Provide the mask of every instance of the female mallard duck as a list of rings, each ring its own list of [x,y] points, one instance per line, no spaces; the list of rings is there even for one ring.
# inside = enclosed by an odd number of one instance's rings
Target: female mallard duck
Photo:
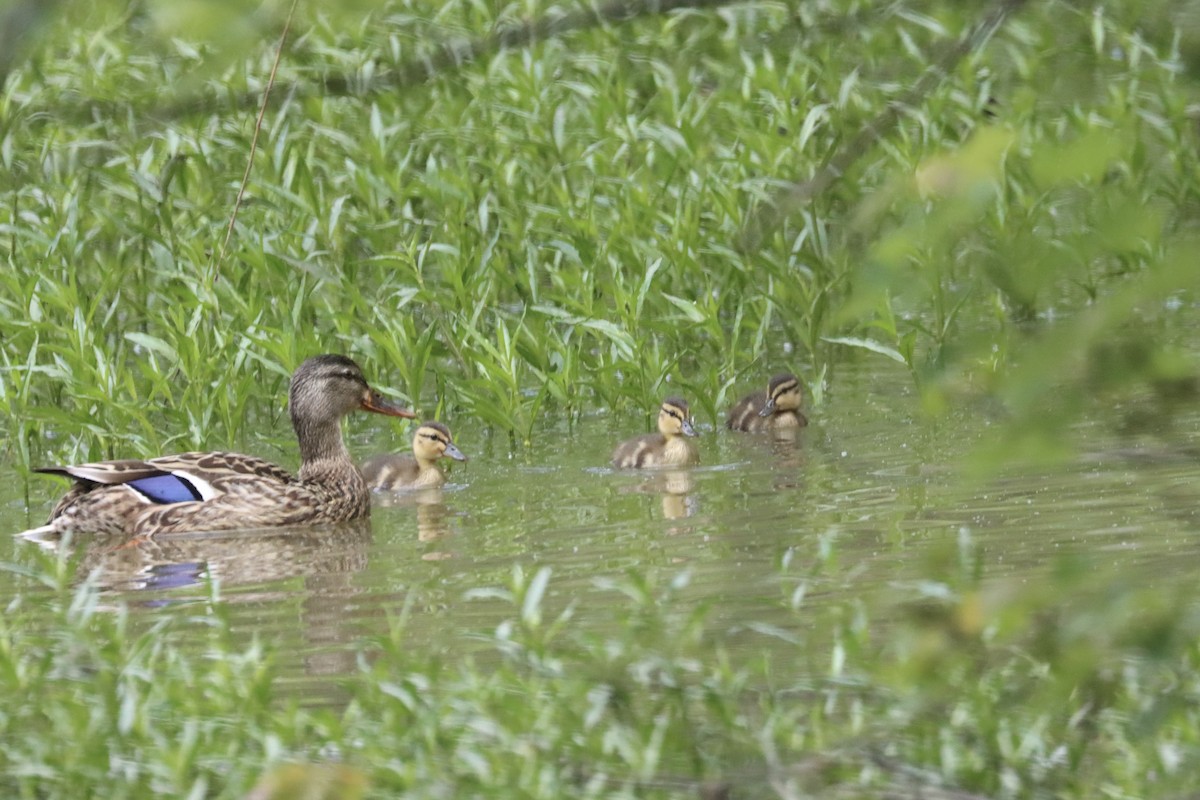
[[[744,398],[729,410],[726,425],[727,429],[751,432],[759,432],[802,427],[807,425],[807,418],[799,410],[803,396],[799,380],[793,374],[780,374],[771,379],[765,392],[757,392]]]
[[[618,446],[613,454],[612,465],[618,468],[642,468],[692,465],[699,462],[698,450],[686,437],[696,436],[690,415],[688,403],[683,399],[672,397],[663,401],[658,418],[659,433],[643,435],[629,439]]]
[[[453,444],[450,431],[444,424],[434,421],[425,421],[415,432],[412,444],[413,456],[385,454],[372,457],[362,464],[362,471],[369,487],[381,490],[418,489],[440,487],[447,479],[436,461],[444,456],[460,461],[467,461],[466,456]]]
[[[369,488],[345,447],[340,426],[340,418],[357,409],[412,419],[416,415],[385,400],[368,386],[357,363],[340,355],[320,355],[305,360],[292,376],[289,397],[290,416],[299,442],[301,465],[298,476],[260,458],[225,452],[193,452],[144,460],[121,460],[35,470],[74,478],[76,482],[55,507],[47,524],[26,533],[40,535],[65,532],[138,534],[254,528],[339,522],[369,516]]]

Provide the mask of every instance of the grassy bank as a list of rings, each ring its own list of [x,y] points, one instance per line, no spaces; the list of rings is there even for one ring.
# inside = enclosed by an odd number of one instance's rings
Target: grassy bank
[[[1040,436],[1062,427],[1096,391],[1172,398],[1195,373],[1189,346],[1166,331],[1191,298],[1196,155],[1188,40],[1172,39],[1172,6],[1110,5],[1092,15],[1059,3],[1016,5],[991,40],[968,36],[991,7],[844,4],[747,4],[591,23],[529,45],[500,48],[484,34],[556,14],[550,7],[414,4],[337,14],[302,4],[293,25],[228,254],[219,259],[285,10],[257,15],[206,39],[203,18],[171,16],[168,4],[64,6],[34,37],[8,80],[0,109],[0,247],[8,264],[0,278],[0,399],[7,459],[83,458],[243,441],[248,420],[279,419],[285,377],[305,354],[334,350],[356,354],[378,379],[426,409],[529,438],[544,414],[575,416],[598,406],[645,413],[668,386],[691,396],[702,417],[715,418],[728,399],[784,365],[800,370],[819,398],[843,359],[893,357],[908,364],[934,410],[966,393],[995,395]],[[829,164],[845,173],[821,183]],[[445,51],[475,56],[456,64]]]

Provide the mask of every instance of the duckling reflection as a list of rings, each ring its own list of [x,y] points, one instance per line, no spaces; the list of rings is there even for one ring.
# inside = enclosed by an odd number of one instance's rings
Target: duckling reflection
[[[376,493],[375,502],[378,507],[415,509],[418,541],[428,543],[446,538],[452,533],[451,518],[457,514],[445,504],[445,491],[439,487],[413,491]]]
[[[658,433],[646,434],[629,439],[619,445],[612,455],[612,466],[619,468],[649,468],[669,466],[687,466],[699,463],[699,455],[696,446],[686,438],[696,436],[687,401],[677,397],[666,398],[661,406],[658,418]]]
[[[727,429],[748,432],[762,432],[769,431],[777,433],[792,432],[807,425],[807,419],[799,410],[804,395],[799,380],[792,373],[775,375],[769,382],[767,390],[754,393],[743,398],[729,410],[726,422]]]
[[[670,520],[675,520],[693,516],[699,508],[698,498],[693,494],[695,482],[690,471],[674,469],[663,469],[650,474],[637,484],[621,487],[619,492],[653,495],[660,495],[663,518]]]
[[[776,489],[795,488],[805,484],[807,455],[801,444],[798,429],[782,429],[771,432],[771,451],[773,458],[772,483]]]
[[[450,431],[444,424],[434,421],[426,421],[419,426],[414,434],[412,444],[412,456],[387,454],[374,456],[362,464],[362,471],[368,485],[374,490],[391,491],[439,487],[445,484],[446,476],[437,461],[445,456],[465,463],[468,459],[453,443]]]
[[[666,470],[651,477],[648,483],[652,483],[661,494],[662,507],[664,518],[674,520],[693,516],[699,507],[698,498],[693,494],[695,483],[692,475],[689,471],[675,470]]]

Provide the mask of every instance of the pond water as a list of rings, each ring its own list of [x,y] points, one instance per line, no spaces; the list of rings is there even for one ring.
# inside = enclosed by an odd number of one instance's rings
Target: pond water
[[[707,624],[731,649],[769,647],[772,636],[802,638],[829,633],[798,629],[792,603],[811,608],[852,598],[885,606],[898,587],[919,579],[930,558],[968,545],[981,563],[984,583],[1038,581],[1064,557],[1073,556],[1102,581],[1115,573],[1160,581],[1193,580],[1200,559],[1195,543],[1200,462],[1181,447],[1120,439],[1107,419],[1079,427],[1080,454],[1053,469],[1014,469],[984,481],[964,482],[959,459],[996,423],[978,412],[932,421],[922,419],[907,374],[873,369],[840,373],[823,407],[793,442],[701,426],[702,467],[657,473],[617,472],[606,467],[614,443],[639,431],[643,419],[594,417],[574,427],[549,427],[530,447],[511,452],[507,438],[473,430],[467,420],[452,420],[457,444],[472,460],[455,466],[447,489],[414,496],[378,496],[370,523],[332,528],[162,537],[137,544],[81,542],[81,570],[92,574],[114,604],[122,600],[149,623],[167,614],[201,618],[210,609],[212,577],[236,634],[273,644],[289,681],[318,697],[332,677],[356,670],[356,643],[387,631],[388,619],[408,604],[413,645],[469,653],[474,639],[514,613],[511,605],[471,590],[505,585],[514,567],[552,569],[547,614],[575,602],[576,625],[610,626],[623,597],[610,586],[634,566],[662,585],[686,574],[685,597],[712,606]],[[34,476],[27,509],[23,480],[0,469],[0,529],[13,532],[41,523],[64,483]],[[398,450],[407,439],[407,429],[368,419],[353,425],[352,450],[365,457],[385,441]],[[296,463],[289,431],[281,430],[254,452]],[[19,561],[34,544],[3,535],[0,561]],[[0,603],[29,583],[0,572]]]

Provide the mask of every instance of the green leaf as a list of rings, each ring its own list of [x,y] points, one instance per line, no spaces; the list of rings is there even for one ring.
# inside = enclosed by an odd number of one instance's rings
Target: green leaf
[[[854,337],[822,337],[822,341],[868,350],[885,356],[903,364],[908,363],[902,354],[895,349],[870,339]]]

